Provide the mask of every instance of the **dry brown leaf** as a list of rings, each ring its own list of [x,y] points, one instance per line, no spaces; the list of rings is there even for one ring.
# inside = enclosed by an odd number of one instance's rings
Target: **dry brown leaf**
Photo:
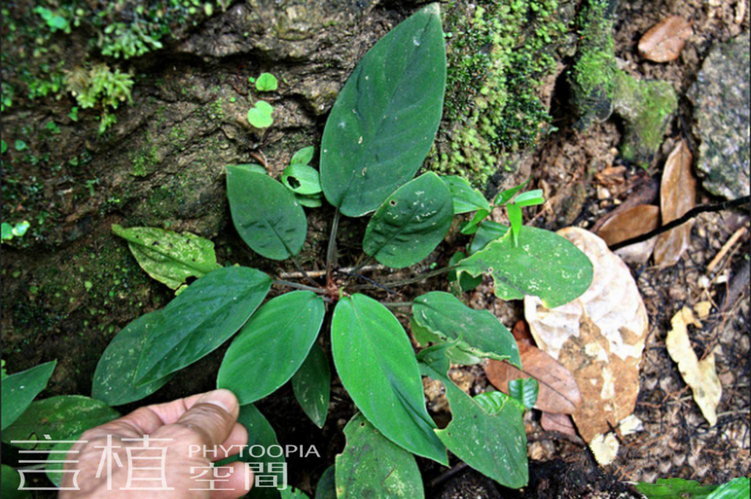
[[[638,205],[609,219],[602,225],[597,234],[610,246],[641,235],[656,229],[659,225],[659,207],[651,205]],[[645,263],[651,255],[658,237],[654,237],[646,241],[628,246],[616,251],[616,254],[626,261],[637,263]]]
[[[641,57],[651,61],[661,63],[676,60],[679,56],[687,39],[693,35],[692,23],[679,16],[669,16],[654,26],[643,35],[638,44],[638,51]]]
[[[701,326],[689,308],[685,307],[671,319],[671,330],[667,333],[666,344],[669,355],[678,365],[680,373],[686,384],[690,386],[693,392],[694,399],[711,426],[715,425],[717,421],[716,409],[721,399],[722,389],[721,383],[716,373],[714,354],[710,353],[700,362],[691,346],[688,336],[687,326],[691,324]]]
[[[581,403],[581,397],[579,389],[571,373],[558,362],[549,355],[537,348],[522,341],[518,343],[523,371],[505,362],[491,360],[486,364],[485,371],[490,383],[503,392],[508,394],[508,382],[514,379],[531,377],[537,380],[539,384],[539,391],[537,400],[534,407],[547,412],[572,414]]]
[[[565,434],[576,436],[577,434],[572,420],[570,416],[566,414],[558,414],[546,412],[542,412],[540,423],[542,427],[545,431],[556,431]]]
[[[516,341],[519,343],[523,342],[527,344],[532,346],[534,345],[534,341],[529,330],[527,323],[523,320],[517,321],[512,330],[512,333]]]
[[[696,190],[696,180],[692,171],[692,164],[693,156],[685,141],[681,140],[672,151],[666,162],[663,172],[660,190],[662,223],[666,224],[682,216],[695,206]],[[689,247],[691,229],[694,222],[688,222],[658,236],[654,251],[654,258],[657,265],[665,267],[673,265],[679,261],[682,254]]]
[[[602,239],[588,231],[578,228],[568,228],[557,232],[572,242],[589,257],[593,264],[594,271],[593,282],[586,292],[574,302],[552,309],[546,309],[538,298],[525,297],[525,316],[538,346],[557,360],[572,373],[581,392],[582,403],[573,414],[573,419],[583,439],[589,443],[598,442],[599,463],[607,465],[607,459],[614,456],[608,431],[633,412],[639,390],[638,371],[648,327],[647,313],[635,282],[628,268],[619,257],[610,251]]]
[[[706,319],[709,315],[711,311],[712,307],[712,303],[708,301],[703,301],[694,305],[694,311],[696,312],[700,319]]]

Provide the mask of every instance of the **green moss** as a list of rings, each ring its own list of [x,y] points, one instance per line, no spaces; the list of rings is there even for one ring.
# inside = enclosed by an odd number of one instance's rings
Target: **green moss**
[[[156,170],[160,163],[157,146],[152,144],[132,156],[132,166],[130,172],[131,175],[138,177],[144,177]]]
[[[452,4],[445,10],[448,61],[447,88],[444,117],[453,125],[438,140],[431,157],[431,168],[440,172],[465,175],[473,184],[483,185],[504,161],[498,158],[535,145],[541,130],[550,122],[547,110],[536,93],[544,77],[552,73],[556,65],[551,53],[555,40],[567,28],[559,21],[557,0],[515,0],[495,1],[483,0],[476,3],[475,8]]]

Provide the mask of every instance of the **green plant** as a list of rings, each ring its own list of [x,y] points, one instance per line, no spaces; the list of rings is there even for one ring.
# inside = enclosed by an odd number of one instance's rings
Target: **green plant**
[[[523,413],[536,397],[535,384],[527,380],[514,387],[514,397],[495,391],[470,397],[448,378],[449,363],[472,364],[489,357],[521,367],[519,352],[510,331],[489,311],[472,309],[452,294],[433,290],[408,303],[380,302],[368,292],[396,288],[448,273],[469,286],[484,274],[494,278],[496,296],[507,300],[539,295],[549,307],[569,302],[587,290],[592,278],[592,264],[574,245],[554,233],[521,225],[520,208],[542,202],[541,192],[519,193],[525,184],[502,192],[491,203],[509,209],[510,227],[487,220],[492,204],[461,178],[426,173],[413,179],[429,152],[441,119],[446,75],[445,48],[437,3],[429,5],[398,25],[364,56],[340,93],[328,119],[321,144],[320,173],[311,164],[316,152],[311,146],[298,151],[278,182],[260,165],[247,164],[227,166],[227,194],[236,231],[254,252],[270,260],[293,260],[303,281],[272,277],[259,270],[240,266],[217,266],[212,243],[195,236],[156,229],[113,227],[114,233],[126,239],[138,262],[149,274],[174,289],[197,277],[164,308],[139,317],[118,333],[102,355],[94,375],[92,397],[115,406],[143,399],[169,382],[177,372],[211,353],[236,334],[217,373],[217,386],[233,390],[243,406],[239,420],[248,426],[252,444],[269,445],[276,441],[267,419],[252,405],[291,380],[297,400],[316,425],[325,424],[330,388],[329,355],[318,341],[324,323],[330,324],[331,355],[336,373],[359,411],[345,428],[347,445],[326,479],[336,487],[338,497],[423,496],[423,488],[414,454],[447,465],[449,450],[472,467],[507,487],[523,487],[528,479]],[[400,280],[364,276],[373,260],[397,270],[420,263],[436,249],[451,229],[454,215],[475,212],[461,229],[473,237],[465,258],[453,259],[453,264]],[[306,242],[307,221],[302,202],[322,203],[323,197],[334,209],[324,271],[315,275],[296,262]],[[372,213],[362,243],[365,255],[354,268],[337,268],[337,229],[342,216],[358,218]],[[422,375],[443,383],[453,415],[449,426],[439,429],[425,407]],[[425,347],[417,355],[400,321],[389,309],[411,308],[412,333]]]
[[[256,89],[261,92],[273,91],[277,90],[278,86],[277,80],[275,76],[269,73],[262,73],[255,82]]]
[[[23,221],[15,224],[11,224],[7,222],[2,222],[2,240],[3,242],[12,240],[15,237],[20,237],[24,236],[30,227],[30,223],[27,221]]]
[[[261,129],[269,127],[273,124],[273,119],[272,114],[274,109],[272,105],[264,101],[257,101],[254,107],[249,110],[247,114],[248,121],[253,127]]]

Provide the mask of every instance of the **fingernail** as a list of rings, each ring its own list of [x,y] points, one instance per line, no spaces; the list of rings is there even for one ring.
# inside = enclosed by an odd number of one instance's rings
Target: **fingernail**
[[[234,415],[238,412],[239,404],[235,395],[230,391],[226,389],[219,389],[203,394],[197,401],[197,403],[204,403],[217,405],[230,414]]]

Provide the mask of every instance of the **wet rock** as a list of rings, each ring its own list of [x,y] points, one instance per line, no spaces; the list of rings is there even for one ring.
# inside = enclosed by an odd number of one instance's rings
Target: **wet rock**
[[[703,186],[711,193],[733,199],[749,194],[749,96],[749,36],[747,32],[724,44],[719,45],[711,50],[688,95],[694,105],[695,132],[701,141],[699,148],[697,166],[700,173],[704,175]]]

